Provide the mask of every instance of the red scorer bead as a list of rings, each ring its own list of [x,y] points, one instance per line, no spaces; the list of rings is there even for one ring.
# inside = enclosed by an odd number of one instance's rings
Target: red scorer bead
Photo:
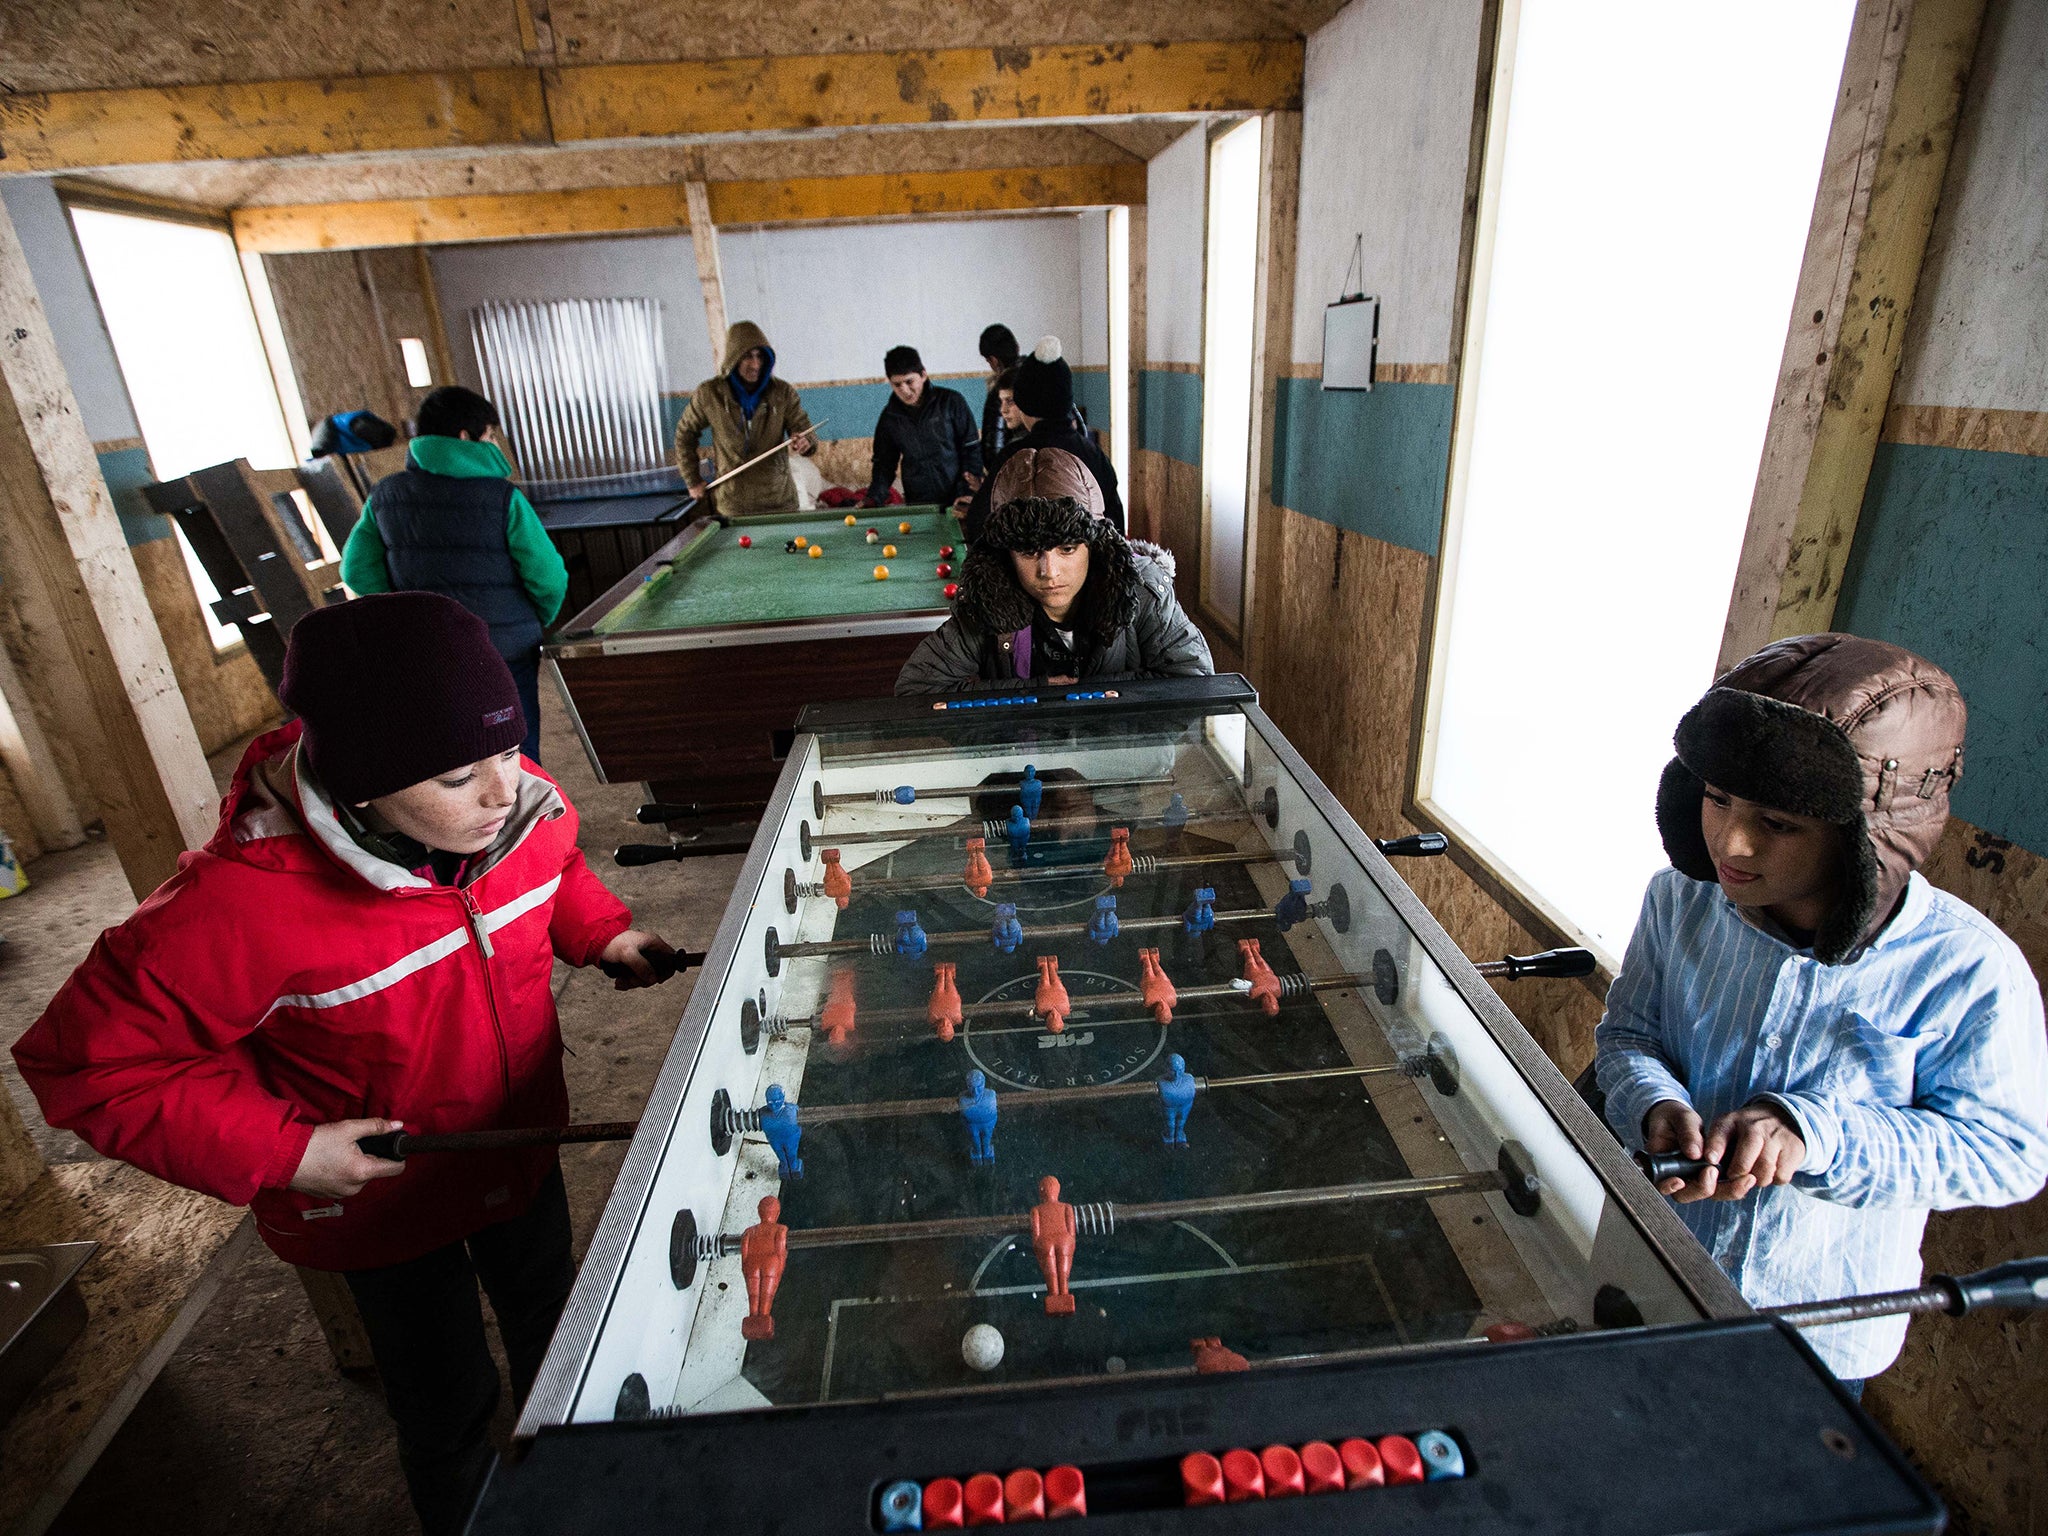
[[[1389,1435],[1379,1439],[1377,1448],[1386,1473],[1386,1480],[1389,1486],[1425,1482],[1426,1473],[1419,1449],[1411,1439],[1398,1435]]]
[[[1247,996],[1248,1000],[1257,1004],[1266,1017],[1277,1016],[1281,993],[1280,981],[1260,952],[1260,941],[1256,939],[1240,939],[1237,946],[1243,959],[1243,979],[1251,984]]]
[[[1225,1496],[1223,1472],[1217,1457],[1203,1452],[1193,1452],[1183,1458],[1181,1464],[1184,1504],[1190,1507],[1223,1503]]]
[[[854,1029],[856,1014],[854,994],[854,977],[852,971],[840,971],[833,975],[829,999],[820,1011],[819,1020],[832,1044],[841,1044]]]
[[[1016,1523],[1042,1521],[1045,1517],[1044,1481],[1039,1472],[1029,1467],[1013,1470],[1003,1483],[1006,1523]]]
[[[947,582],[943,590],[944,597],[950,600],[957,598],[959,590],[958,583]]]
[[[1353,1437],[1342,1442],[1337,1448],[1344,1470],[1347,1487],[1353,1489],[1371,1486],[1381,1486],[1387,1481],[1383,1464],[1378,1450],[1371,1441]]]
[[[936,565],[935,569],[937,577],[944,578],[950,577],[953,573],[953,568],[950,563],[942,561]]]
[[[955,980],[956,962],[935,962],[934,967],[935,985],[928,1004],[927,1017],[941,1041],[951,1043],[963,1018],[962,1005]]]
[[[963,1526],[964,1510],[962,1484],[955,1478],[942,1478],[925,1485],[922,1496],[921,1510],[924,1529],[957,1528]]]
[[[1141,995],[1144,1003],[1161,1026],[1171,1022],[1173,1009],[1177,1002],[1177,991],[1161,967],[1158,948],[1139,950],[1142,969]]]
[[[852,892],[850,876],[841,865],[841,849],[823,849],[820,856],[825,866],[822,885],[823,893],[843,910],[848,906]]]
[[[1126,828],[1113,828],[1111,834],[1111,845],[1103,866],[1103,872],[1113,888],[1121,888],[1124,878],[1134,872],[1134,866],[1129,847],[1130,831]]]
[[[1048,1470],[1044,1475],[1044,1489],[1048,1519],[1080,1517],[1087,1515],[1085,1478],[1079,1467],[1063,1465]]]
[[[1315,1441],[1303,1445],[1299,1452],[1304,1475],[1305,1492],[1313,1494],[1343,1490],[1346,1485],[1345,1466],[1335,1448],[1327,1442]]]
[[[1220,1459],[1224,1482],[1226,1502],[1238,1502],[1263,1499],[1266,1495],[1263,1465],[1259,1457],[1249,1450],[1238,1448],[1226,1451]]]
[[[1275,1444],[1265,1448],[1260,1454],[1268,1499],[1298,1496],[1304,1493],[1304,1471],[1301,1459],[1293,1449],[1283,1444]]]
[[[1050,1033],[1059,1034],[1065,1030],[1065,1015],[1071,1011],[1070,997],[1059,975],[1057,956],[1037,956],[1036,963],[1040,972],[1040,979],[1034,998],[1034,1010],[1044,1019],[1046,1028]]]
[[[967,855],[963,875],[963,883],[977,899],[985,897],[993,879],[993,871],[985,853],[986,838],[971,838],[966,840],[965,846]]]
[[[1490,1326],[1483,1331],[1483,1337],[1490,1342],[1499,1343],[1528,1341],[1540,1337],[1538,1330],[1524,1323],[1513,1320],[1506,1320]]]
[[[1004,1480],[991,1472],[972,1475],[966,1482],[963,1489],[965,1524],[969,1526],[988,1525],[1004,1523]]]

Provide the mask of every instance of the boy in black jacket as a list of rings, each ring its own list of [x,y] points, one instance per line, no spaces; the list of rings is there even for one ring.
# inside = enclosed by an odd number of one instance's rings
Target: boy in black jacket
[[[885,506],[900,463],[905,503],[947,505],[979,488],[983,468],[980,433],[969,405],[957,392],[931,383],[916,349],[897,345],[885,355],[885,370],[894,396],[882,411],[874,432],[871,481],[866,500],[869,506]]]

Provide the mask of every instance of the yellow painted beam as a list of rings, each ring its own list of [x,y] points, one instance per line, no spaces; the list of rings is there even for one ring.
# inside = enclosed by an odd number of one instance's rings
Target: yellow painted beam
[[[128,164],[240,159],[549,143],[548,116],[540,76],[535,70],[507,68],[455,72],[259,82],[246,84],[17,94],[0,97],[0,162],[10,171],[58,171]]]
[[[1304,50],[1299,40],[1244,43],[1191,42],[764,57],[665,63],[585,65],[548,72],[548,101],[557,142],[846,126],[920,125],[1299,108]]]
[[[689,228],[688,200],[682,183],[646,186],[239,209],[231,217],[240,249],[268,253],[622,233]],[[1145,201],[1146,167],[1134,163],[711,183],[708,189],[712,221],[719,226],[795,223],[907,216],[1070,208]]]

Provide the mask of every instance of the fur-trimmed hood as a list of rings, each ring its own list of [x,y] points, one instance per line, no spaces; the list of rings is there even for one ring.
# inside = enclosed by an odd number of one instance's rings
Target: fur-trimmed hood
[[[1775,642],[1730,670],[1680,722],[1674,739],[1677,755],[1663,772],[1657,799],[1657,822],[1673,866],[1696,881],[1718,879],[1701,829],[1700,806],[1705,782],[1747,800],[1836,823],[1846,830],[1841,887],[1846,894],[1815,934],[1814,954],[1826,964],[1855,960],[1889,919],[1911,872],[1931,854],[1947,818],[1950,793],[1961,772],[1967,709],[1955,682],[1939,667],[1895,645],[1832,632]]]

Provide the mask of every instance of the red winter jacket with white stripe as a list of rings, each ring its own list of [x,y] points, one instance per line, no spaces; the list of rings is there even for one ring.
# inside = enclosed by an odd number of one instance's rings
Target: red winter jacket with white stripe
[[[107,931],[13,1051],[50,1124],[74,1130],[96,1148],[165,1179],[253,1209],[266,1243],[288,1262],[332,1270],[379,1267],[416,1257],[522,1211],[555,1161],[553,1148],[420,1158],[342,1202],[288,1189],[316,1124],[386,1116],[419,1133],[566,1124],[568,1103],[551,979],[551,958],[590,965],[631,916],[589,869],[576,845],[577,817],[553,781],[528,762],[513,813],[462,889],[435,884],[365,852],[347,834],[299,751],[296,722],[253,742],[236,773],[216,834],[120,926]]]

